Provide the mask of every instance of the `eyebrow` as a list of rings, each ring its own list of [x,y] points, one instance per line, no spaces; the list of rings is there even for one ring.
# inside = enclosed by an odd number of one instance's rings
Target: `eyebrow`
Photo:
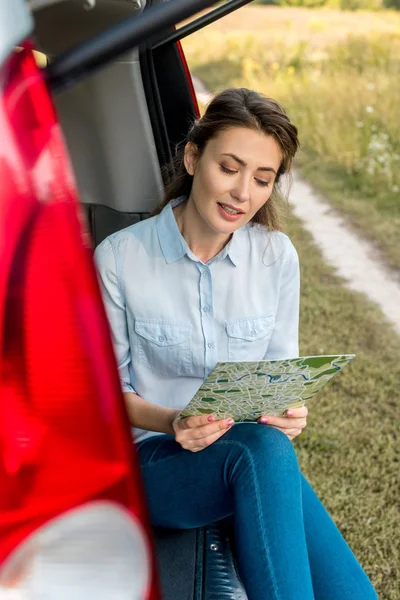
[[[247,163],[243,160],[234,154],[230,153],[223,153],[220,155],[224,156],[228,156],[232,158],[236,161],[241,165],[245,167],[247,166]],[[257,170],[263,171],[272,172],[276,175],[277,174],[275,170],[271,167],[262,167],[262,166],[257,168]]]

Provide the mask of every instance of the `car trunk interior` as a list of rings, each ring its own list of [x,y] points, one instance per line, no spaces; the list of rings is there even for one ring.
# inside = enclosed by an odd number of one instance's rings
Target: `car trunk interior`
[[[162,168],[173,155],[177,144],[181,143],[191,122],[197,115],[190,82],[187,76],[178,45],[173,43],[153,49],[149,41],[115,59],[111,63],[54,94],[54,100],[66,140],[77,181],[81,201],[85,209],[94,244],[98,244],[108,235],[148,216],[155,208],[162,196],[163,190]],[[164,600],[246,599],[246,595],[238,579],[226,527],[214,526],[185,532],[154,530]],[[35,21],[34,40],[38,49],[46,55],[50,63],[57,56],[130,16],[138,16],[145,8],[145,0],[31,0]],[[164,0],[157,0],[152,4],[162,4]]]
[[[154,208],[162,193],[162,181],[159,162],[144,90],[139,59],[139,49],[135,48],[110,64],[55,95],[54,100],[63,129],[77,181],[81,201],[86,209],[90,228],[96,245],[109,234],[137,221]],[[54,2],[35,11],[35,40],[39,48],[49,59],[92,37],[128,16],[139,14],[142,9],[139,3],[120,1],[99,2],[89,11],[83,1],[72,1]]]
[[[108,235],[145,217],[155,208],[162,196],[163,190],[161,168],[170,158],[174,147],[183,137],[191,119],[196,116],[187,80],[176,45],[153,51],[150,44],[144,44],[139,48],[134,48],[108,65],[57,94],[54,98],[74,168],[81,200],[86,210],[95,246]],[[35,13],[35,41],[48,60],[103,31],[130,16],[140,15],[144,7],[143,0],[136,2],[124,0],[100,0],[89,11],[83,0],[66,0],[42,6]]]

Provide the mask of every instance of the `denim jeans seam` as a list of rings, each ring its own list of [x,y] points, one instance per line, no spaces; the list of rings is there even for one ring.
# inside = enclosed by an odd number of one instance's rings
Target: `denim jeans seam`
[[[140,463],[140,465],[141,469],[145,468],[148,466],[154,466],[154,465],[163,463],[172,459],[176,458],[177,455],[175,453],[174,455],[168,456],[159,460],[157,458],[156,460],[144,463]]]
[[[221,444],[234,445],[241,447],[246,453],[249,459],[250,463],[253,473],[254,485],[256,493],[256,499],[258,507],[257,511],[258,515],[259,522],[260,524],[262,520],[261,515],[260,505],[261,505],[259,489],[257,484],[256,471],[254,463],[253,458],[246,445],[239,442],[235,440],[217,440]],[[279,600],[280,595],[279,594],[277,583],[273,569],[271,567],[271,561],[269,549],[265,539],[264,533],[264,529],[261,527],[263,540],[267,558],[267,563],[269,567],[269,571],[271,575],[271,579],[276,600]]]

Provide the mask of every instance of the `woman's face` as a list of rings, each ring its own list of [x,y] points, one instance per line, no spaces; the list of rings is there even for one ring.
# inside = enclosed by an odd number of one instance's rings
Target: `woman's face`
[[[185,165],[188,172],[194,177],[190,199],[202,218],[211,229],[218,233],[231,233],[249,222],[255,214],[270,198],[277,173],[282,160],[282,153],[277,142],[273,137],[254,130],[242,127],[234,127],[224,131],[208,142],[202,155],[198,157],[195,145],[188,143],[185,150]]]

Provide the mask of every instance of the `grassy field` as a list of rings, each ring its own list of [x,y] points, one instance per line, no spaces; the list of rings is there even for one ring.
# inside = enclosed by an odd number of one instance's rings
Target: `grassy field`
[[[294,218],[290,216],[287,229],[299,252],[302,272],[301,354],[356,353],[357,358],[310,406],[309,426],[300,438],[295,442],[303,472],[313,485],[375,585],[381,600],[400,600],[400,506],[399,502],[400,462],[400,407],[398,403],[400,375],[400,341],[377,308],[362,296],[346,289],[342,282],[324,262],[309,236]],[[400,26],[400,16],[389,13],[361,14],[255,7],[242,10],[212,27],[191,37],[183,44],[191,67],[214,91],[230,85],[248,85],[280,98],[300,127],[304,150],[299,162],[300,168],[348,214],[350,219],[378,243],[384,254],[393,264],[400,252],[398,229],[400,222],[399,208],[392,193],[379,195],[359,193],[358,187],[364,175],[350,169],[344,158],[349,148],[361,148],[353,136],[367,130],[353,125],[359,119],[368,124],[370,139],[378,122],[377,112],[364,111],[366,106],[379,106],[370,99],[377,91],[379,75],[377,68],[375,79],[348,78],[345,90],[334,69],[320,75],[317,84],[326,86],[326,95],[320,95],[319,88],[305,87],[310,71],[302,75],[300,65],[305,65],[298,36],[304,36],[304,53],[308,57],[311,52],[336,56],[342,65],[340,38],[355,30],[395,39]],[[392,90],[385,125],[392,132],[394,145],[400,140],[395,114],[395,99]],[[287,62],[289,41],[300,57],[298,61]],[[358,106],[360,85],[365,85],[364,95],[372,94]],[[334,122],[337,115],[339,96],[342,103],[339,123]],[[394,74],[383,73],[389,84],[394,85]],[[307,40],[311,32],[315,32],[312,50]],[[330,113],[328,102],[329,91],[334,110]],[[345,41],[343,52],[348,52],[349,42]],[[315,112],[315,104],[321,102],[319,112]],[[377,87],[368,89],[367,81]],[[344,107],[348,103],[349,116]],[[361,46],[359,58],[363,60]]]
[[[400,600],[400,508],[399,501],[400,461],[399,438],[400,424],[398,394],[400,375],[400,341],[382,318],[378,310],[363,297],[344,288],[341,282],[325,264],[310,238],[294,219],[288,231],[299,252],[302,272],[301,346],[300,350],[303,355],[355,352],[357,356],[352,365],[345,371],[310,405],[309,426],[296,442],[301,466],[304,474],[309,479],[376,587],[380,600]]]
[[[184,47],[192,70],[215,91],[234,84],[258,89],[280,101],[298,126],[302,147],[296,165],[310,181],[347,215],[349,224],[374,241],[376,250],[400,275],[400,121],[398,117],[400,62],[400,13],[387,11],[350,13],[331,10],[318,10],[252,6],[243,8],[185,40]]]

